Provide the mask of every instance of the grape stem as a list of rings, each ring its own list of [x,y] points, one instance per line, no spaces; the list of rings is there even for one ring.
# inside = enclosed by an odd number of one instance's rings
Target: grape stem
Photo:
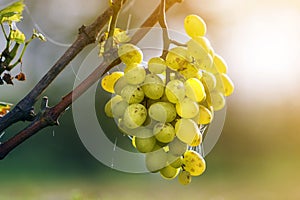
[[[72,103],[89,89],[94,83],[98,81],[100,77],[110,69],[120,63],[120,59],[117,59],[110,63],[103,62],[82,82],[72,91],[68,94],[56,105],[52,107],[45,106],[36,117],[33,112],[33,107],[35,103],[45,90],[52,82],[70,62],[72,60],[87,46],[95,42],[98,35],[101,30],[109,20],[113,14],[113,10],[110,6],[103,14],[98,17],[94,23],[87,27],[83,26],[79,29],[79,34],[77,39],[72,45],[48,72],[28,94],[8,113],[4,117],[0,118],[0,133],[8,127],[17,122],[25,120],[32,121],[28,126],[15,135],[10,138],[0,145],[0,159],[4,159],[11,151],[41,130],[49,126],[58,125],[58,119]],[[158,21],[158,15],[160,8],[158,7],[146,20],[132,38],[131,43],[136,44],[148,33],[149,29],[144,29],[147,27],[153,27]],[[176,3],[182,1],[178,0],[167,0],[165,6],[165,11],[172,7]]]

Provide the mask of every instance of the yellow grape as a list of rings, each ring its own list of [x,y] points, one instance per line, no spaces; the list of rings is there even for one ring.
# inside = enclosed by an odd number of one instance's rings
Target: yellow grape
[[[146,96],[151,99],[156,100],[162,97],[164,93],[165,87],[164,89],[164,84],[162,80],[158,75],[154,74],[147,74],[145,78],[144,82],[142,86],[142,88],[144,92],[145,96]]]
[[[203,19],[199,16],[195,15],[192,14],[187,16],[184,21],[184,27],[187,34],[192,38],[204,36],[206,33],[207,27],[206,29],[206,24]]]
[[[182,67],[178,69],[179,74],[182,75],[185,79],[194,78],[201,78],[202,76],[202,72],[198,69],[197,68],[195,65],[188,62],[186,62],[181,66]]]
[[[212,106],[215,111],[218,111],[224,108],[226,101],[224,95],[220,92],[215,91],[210,94]]]
[[[223,58],[219,55],[215,54],[213,61],[214,61],[214,64],[216,68],[219,73],[227,73],[228,68],[227,65],[227,64]]]
[[[185,96],[185,90],[184,83],[179,80],[176,79],[171,81],[166,85],[165,92],[167,99],[172,103],[177,103],[183,100]]]
[[[222,73],[221,76],[224,88],[224,94],[225,96],[229,96],[233,93],[234,89],[234,85],[232,81],[227,74]]]
[[[213,118],[213,114],[209,109],[202,105],[199,105],[199,111],[198,115],[193,119],[195,120],[197,124],[208,124],[212,122]]]
[[[124,87],[128,85],[128,84],[125,77],[123,76],[119,78],[114,85],[114,90],[115,94],[120,95],[121,95],[121,92]]]
[[[121,96],[117,95],[113,97],[105,104],[105,109],[104,107],[105,114],[109,117],[113,118],[113,116],[112,107],[117,103],[123,100]]]
[[[189,172],[187,171],[181,171],[178,176],[178,180],[180,184],[181,183],[183,185],[189,185],[187,184],[191,183],[192,178]]]
[[[176,110],[173,104],[166,102],[159,102],[152,104],[149,108],[148,112],[150,117],[155,120],[161,122],[172,122],[176,117]]]
[[[183,142],[176,137],[175,137],[173,141],[172,141],[168,144],[169,148],[169,154],[176,156],[180,156],[184,154],[183,153],[187,150],[188,147],[187,144]]]
[[[169,165],[165,167],[160,170],[160,174],[164,179],[171,180],[175,178],[176,178],[180,171],[180,170],[178,167],[177,169]]]
[[[141,126],[144,122],[146,120],[147,114],[147,109],[141,104],[130,104],[126,109],[124,113],[123,120],[124,125],[128,128],[131,129],[137,128]]]
[[[122,98],[128,102],[129,104],[138,103],[142,102],[144,98],[144,93],[142,89],[138,86],[131,85],[127,85],[122,89],[121,94]]]
[[[166,152],[161,148],[158,149],[158,150],[151,152],[147,153],[145,158],[146,164],[147,169],[151,172],[156,172],[165,167],[166,165],[167,167],[167,160],[168,156]]]
[[[135,137],[135,142],[136,148],[139,152],[143,153],[147,153],[152,151],[152,150],[156,144],[156,140],[154,136],[150,136],[152,137],[143,138]]]
[[[144,82],[146,76],[146,72],[144,67],[142,65],[134,63],[135,64],[130,64],[133,66],[125,72],[124,76],[126,79],[127,83],[134,85],[136,85],[140,84]]]
[[[165,60],[159,57],[155,57],[151,58],[148,62],[148,68],[151,73],[158,74],[163,74],[161,73],[165,72],[166,68],[166,64]]]
[[[118,102],[117,102],[112,105],[112,113],[114,118],[121,118],[123,115],[126,109],[129,105],[127,101],[123,100]]]
[[[200,145],[202,141],[202,136],[203,135],[200,134],[196,135],[191,144],[190,145],[190,146],[195,147]]]
[[[206,165],[205,161],[201,155],[195,151],[191,150],[189,150],[185,152],[183,157],[184,169],[189,172],[191,176],[198,176],[202,174],[205,170],[206,169]]]
[[[175,135],[175,130],[173,126],[169,123],[158,123],[154,126],[153,131],[153,133],[156,139],[160,142],[164,143],[168,143],[172,141],[174,139]]]
[[[143,59],[143,55],[141,50],[136,46],[128,43],[129,44],[125,44],[119,47],[118,52],[118,54],[123,63],[126,63],[124,64],[129,65],[133,63],[141,63]]]
[[[177,114],[183,118],[192,118],[196,116],[197,115],[199,111],[199,108],[198,103],[187,97],[180,102],[176,104],[176,110]]]
[[[115,93],[114,88],[115,83],[117,82],[119,78],[120,78],[125,74],[122,72],[114,72],[110,74],[105,76],[101,81],[101,85],[104,90],[111,93]]]
[[[200,133],[199,129],[197,125],[194,121],[190,119],[186,119],[182,118],[177,121],[175,125],[175,132],[178,139],[185,143],[189,145],[192,144],[193,141],[197,134],[198,136]]]
[[[192,62],[193,59],[192,58],[186,48],[179,46],[171,49],[168,53],[166,57],[166,63],[168,67],[172,70],[177,70],[183,66],[184,66],[186,62]]]
[[[205,83],[209,92],[213,91],[215,89],[216,85],[216,80],[215,76],[211,73],[206,71],[203,71],[202,75],[203,74],[201,81]]]
[[[184,83],[186,90],[186,96],[193,100],[193,101],[200,102],[206,97],[205,89],[203,85],[199,79],[193,78],[191,78],[185,81],[187,82]]]
[[[135,142],[136,136],[132,136],[131,142],[133,147],[136,148],[136,146]]]
[[[176,168],[180,168],[182,166],[183,162],[183,158],[182,156],[178,157],[174,157],[173,155],[169,156],[172,157],[168,159],[168,161],[172,167]]]

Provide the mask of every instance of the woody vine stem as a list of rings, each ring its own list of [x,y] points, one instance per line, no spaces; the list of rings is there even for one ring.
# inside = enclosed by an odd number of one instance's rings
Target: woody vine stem
[[[72,103],[82,95],[89,88],[100,79],[103,74],[113,67],[117,65],[121,62],[120,59],[116,59],[111,62],[109,59],[105,59],[87,78],[72,91],[65,96],[58,104],[52,107],[48,107],[48,97],[43,97],[40,113],[35,114],[33,107],[36,102],[48,87],[56,78],[81,51],[87,46],[96,42],[97,37],[105,25],[109,22],[109,35],[113,34],[118,14],[126,0],[115,0],[110,7],[106,10],[89,26],[83,26],[79,29],[79,33],[77,38],[61,57],[46,74],[26,96],[8,113],[4,117],[0,118],[0,133],[17,122],[22,121],[32,121],[29,125],[22,130],[11,137],[0,145],[0,159],[4,159],[11,151],[41,130],[49,126],[58,125],[58,119]],[[164,34],[167,38],[167,32],[165,20],[165,12],[176,3],[179,3],[183,0],[162,0],[161,3],[145,21],[135,33],[132,38],[131,43],[136,44],[146,35],[149,30],[144,28],[152,27],[159,21],[160,25],[165,29]],[[106,52],[110,52],[112,48],[111,40],[106,42]]]

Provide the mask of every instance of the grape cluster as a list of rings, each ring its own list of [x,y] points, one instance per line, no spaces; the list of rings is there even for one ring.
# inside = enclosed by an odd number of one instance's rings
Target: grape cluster
[[[204,158],[195,150],[202,142],[203,133],[202,128],[212,123],[214,112],[223,108],[225,104],[225,96],[229,96],[234,90],[233,84],[227,74],[227,66],[224,60],[215,53],[209,42],[204,36],[206,32],[206,25],[200,17],[195,15],[190,15],[185,18],[184,25],[186,32],[191,38],[185,45],[171,48],[165,57],[152,57],[147,63],[143,62],[143,53],[138,47],[129,43],[120,46],[118,50],[119,57],[126,66],[124,70],[112,72],[103,78],[101,84],[103,89],[113,94],[111,99],[105,104],[105,112],[108,117],[114,118],[121,132],[132,139],[132,145],[140,152],[145,154],[146,167],[151,172],[159,172],[163,178],[172,179],[178,176],[179,182],[185,185],[191,183],[191,176],[199,176],[205,171],[206,165]]]

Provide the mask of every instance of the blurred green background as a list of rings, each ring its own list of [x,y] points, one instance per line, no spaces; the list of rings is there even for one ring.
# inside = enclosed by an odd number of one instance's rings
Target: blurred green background
[[[300,82],[299,78],[300,72],[300,2],[296,0],[264,0],[260,1],[216,0],[186,0],[181,4],[176,5],[168,14],[168,21],[170,28],[183,32],[183,20],[186,15],[192,13],[200,15],[207,22],[209,38],[216,52],[223,56],[229,65],[229,75],[234,81],[236,88],[235,93],[227,99],[227,115],[222,135],[212,152],[206,157],[207,167],[205,174],[194,179],[189,186],[181,186],[176,180],[168,181],[161,179],[159,175],[145,174],[129,174],[116,171],[104,166],[90,155],[81,142],[74,127],[71,110],[67,111],[60,120],[60,126],[47,128],[28,140],[0,162],[0,200],[13,199],[105,199],[207,199],[211,200],[254,199],[300,199],[300,136],[299,116],[300,106]],[[107,1],[89,0],[89,3],[78,0],[49,0],[45,1],[25,0],[30,14],[24,12],[24,21],[18,27],[29,34],[34,26],[38,26],[49,38],[47,43],[33,42],[25,56],[23,67],[28,79],[25,83],[17,83],[13,86],[1,86],[0,91],[0,100],[15,103],[24,96],[53,64],[72,42],[76,38],[77,30],[82,24],[88,24],[107,7]],[[64,71],[45,93],[49,97],[51,106],[57,103],[63,95],[72,89],[76,72],[81,62],[92,47],[89,47]],[[128,19],[131,14],[130,28],[136,28],[146,18],[145,14],[153,10],[159,1],[130,0],[130,4],[121,15],[119,26],[126,28]],[[2,141],[22,128],[25,123],[19,123],[5,131]],[[0,4],[1,8],[10,3],[10,0],[1,0]],[[18,69],[11,73],[17,73]]]

